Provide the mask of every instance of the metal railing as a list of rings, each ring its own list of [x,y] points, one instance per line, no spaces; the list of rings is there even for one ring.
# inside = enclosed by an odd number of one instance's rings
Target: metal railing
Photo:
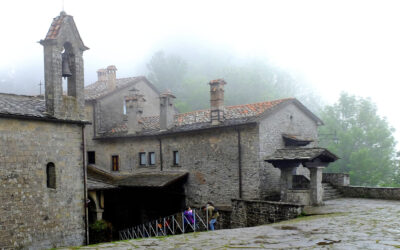
[[[171,235],[182,234],[190,232],[203,231],[208,231],[208,225],[207,223],[208,219],[208,213],[198,212],[194,209],[192,210],[193,216],[193,222],[190,222],[187,216],[185,216],[184,212],[179,213],[155,220],[139,225],[119,231],[119,240],[126,240],[140,238],[153,237]]]

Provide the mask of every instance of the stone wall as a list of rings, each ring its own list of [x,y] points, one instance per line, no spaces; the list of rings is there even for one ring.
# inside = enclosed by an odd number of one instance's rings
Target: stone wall
[[[81,125],[67,124],[0,118],[0,249],[16,248],[45,249],[54,247],[80,245],[84,244],[85,234],[84,220],[85,216],[84,209],[84,194],[82,156],[82,142]],[[46,167],[49,162],[54,163],[56,172],[56,189],[48,188],[46,178]]]
[[[95,140],[87,143],[87,151],[96,151],[96,166],[111,172],[111,155],[119,155],[120,161],[120,171],[114,173],[122,174],[152,171],[161,171],[160,153],[162,153],[163,163],[163,171],[185,171],[189,172],[188,180],[185,186],[188,206],[200,206],[211,200],[215,205],[230,205],[230,199],[239,197],[238,159],[238,132],[232,128],[225,128],[191,133],[184,133],[160,137],[150,137],[119,139]],[[241,133],[242,157],[242,181],[243,197],[251,199],[259,199],[259,182],[258,141],[257,126],[253,125],[242,129]],[[154,165],[148,165],[140,166],[139,161],[139,152],[145,152],[147,157],[149,152],[155,152],[156,161]],[[179,151],[180,161],[178,165],[173,164],[173,151]],[[160,152],[160,140],[161,142],[162,152]]]
[[[317,146],[317,123],[308,116],[294,104],[290,104],[280,109],[276,112],[271,114],[261,121],[259,128],[260,138],[260,152],[259,157],[260,161],[261,193],[261,197],[267,197],[275,193],[279,194],[280,188],[279,184],[280,178],[280,170],[275,168],[270,164],[263,161],[268,156],[274,153],[276,149],[285,147],[284,142],[281,135],[285,133],[287,134],[296,135],[300,137],[315,140],[306,147],[313,147]],[[297,174],[303,174],[309,177],[309,171],[305,168],[301,167],[297,170]]]
[[[232,217],[231,226],[233,228],[238,228],[255,226],[272,223],[279,221],[291,219],[296,217],[302,213],[303,207],[302,205],[288,203],[267,201],[232,199]]]
[[[336,188],[342,193],[344,197],[359,198],[385,199],[392,200],[400,200],[400,188],[393,188],[375,187],[371,187],[351,186],[337,186]]]
[[[286,196],[286,200],[291,203],[306,205],[307,205],[311,204],[310,199],[310,190],[308,189],[306,190],[302,189],[304,190],[297,189],[299,190],[291,189],[293,190],[288,190]]]
[[[323,173],[322,180],[322,182],[327,183],[329,183],[335,186],[348,186],[350,183],[350,179],[349,174],[341,173]]]

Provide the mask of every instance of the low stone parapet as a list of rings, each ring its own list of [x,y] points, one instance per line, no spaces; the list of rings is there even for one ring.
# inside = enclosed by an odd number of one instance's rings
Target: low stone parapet
[[[329,183],[335,186],[348,186],[350,183],[350,179],[349,174],[341,173],[323,173],[322,178],[322,182],[327,183]]]
[[[311,204],[310,199],[310,190],[308,189],[290,189],[292,190],[288,190],[286,196],[286,200],[291,203],[299,204],[304,205],[309,205]]]
[[[291,219],[296,217],[302,213],[304,207],[303,205],[281,202],[253,200],[232,199],[232,207],[231,224],[231,228],[238,228],[255,226],[272,223],[279,221]]]
[[[359,198],[385,199],[392,200],[400,200],[400,188],[396,188],[376,187],[372,187],[352,186],[338,186],[337,189],[342,193],[344,197]]]

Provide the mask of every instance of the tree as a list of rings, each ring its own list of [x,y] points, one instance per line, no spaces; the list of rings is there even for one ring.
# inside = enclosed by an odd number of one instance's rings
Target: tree
[[[178,90],[182,83],[186,74],[187,66],[186,62],[180,57],[175,55],[168,55],[167,57],[163,51],[157,51],[152,57],[147,65],[149,71],[148,78],[156,87],[162,91],[169,90]]]
[[[352,185],[360,185],[385,186],[393,184],[397,173],[396,144],[393,134],[394,129],[390,127],[385,118],[381,118],[377,113],[377,107],[371,100],[342,93],[337,103],[331,106],[326,106],[320,116],[326,125],[319,129],[321,142],[320,145],[326,147],[330,150],[338,155],[341,159],[329,166],[326,170],[328,172],[342,172],[349,173]],[[336,143],[330,140],[323,139],[326,134],[332,135],[336,134],[338,140]]]
[[[180,112],[186,112],[201,109],[209,108],[209,86],[206,84],[213,79],[223,78],[227,81],[228,85],[225,90],[225,105],[235,105],[266,101],[282,98],[292,97],[296,97],[306,105],[311,107],[313,111],[319,111],[320,104],[319,99],[313,94],[312,89],[307,87],[307,84],[298,77],[275,67],[268,63],[265,59],[255,58],[247,58],[238,60],[233,58],[231,54],[220,51],[211,51],[200,49],[195,53],[190,51],[181,55],[173,54],[166,54],[161,51],[155,53],[147,65],[148,71],[148,78],[155,86],[161,90],[169,89],[177,97],[175,105]]]

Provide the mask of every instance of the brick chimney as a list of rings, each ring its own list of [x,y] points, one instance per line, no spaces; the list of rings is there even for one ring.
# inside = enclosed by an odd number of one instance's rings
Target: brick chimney
[[[126,108],[127,118],[127,122],[128,134],[134,134],[142,130],[142,126],[140,121],[143,111],[143,103],[145,100],[142,95],[138,94],[136,89],[133,89],[134,94],[125,97]]]
[[[210,86],[210,116],[211,124],[214,125],[218,125],[224,122],[224,85],[227,83],[222,79],[217,79],[209,82]]]
[[[113,65],[111,65],[107,67],[107,85],[108,89],[112,91],[113,90],[116,88],[116,74],[117,68]]]
[[[107,70],[105,69],[99,69],[98,71],[97,69],[98,81],[105,82],[107,81]]]
[[[173,99],[176,98],[171,92],[167,90],[167,91],[161,94],[160,97],[160,128],[161,130],[165,130],[169,129],[173,127],[174,123],[175,110],[173,104]]]

